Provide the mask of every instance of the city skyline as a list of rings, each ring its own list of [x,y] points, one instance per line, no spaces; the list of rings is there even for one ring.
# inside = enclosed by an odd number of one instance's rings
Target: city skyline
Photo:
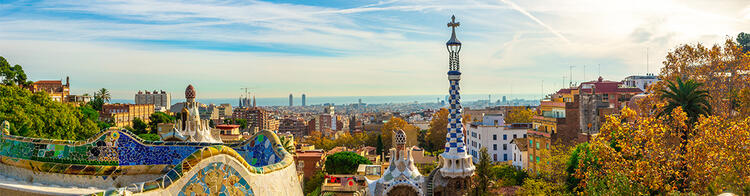
[[[199,3],[138,1],[118,2],[12,1],[0,4],[0,26],[0,54],[14,64],[22,64],[32,80],[71,79],[73,94],[91,93],[100,88],[109,88],[115,99],[131,99],[140,89],[163,90],[173,93],[175,99],[184,98],[179,92],[188,84],[195,85],[202,98],[233,98],[242,94],[240,88],[249,88],[259,97],[283,97],[292,91],[297,97],[302,93],[319,96],[445,95],[445,73],[447,52],[442,44],[447,40],[445,24],[454,13],[462,23],[461,40],[465,45],[462,54],[463,73],[469,77],[462,81],[464,94],[539,94],[563,87],[572,64],[574,82],[584,81],[584,65],[587,80],[595,80],[600,69],[605,79],[618,81],[629,75],[646,74],[646,49],[648,48],[650,73],[657,73],[667,52],[681,43],[701,43],[709,45],[723,42],[727,36],[734,36],[750,24],[750,6],[741,1],[727,1],[720,4],[707,2],[635,1],[630,2],[544,1],[525,2],[504,0],[467,3],[446,1],[411,2],[387,1],[368,3],[354,1],[310,2],[203,2]]]

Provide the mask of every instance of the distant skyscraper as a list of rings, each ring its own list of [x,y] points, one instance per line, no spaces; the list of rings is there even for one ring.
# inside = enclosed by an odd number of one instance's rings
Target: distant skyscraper
[[[289,94],[289,106],[293,106],[293,95],[291,94]]]
[[[135,104],[153,104],[157,110],[161,108],[168,109],[171,105],[171,94],[167,93],[164,91],[158,91],[154,90],[153,92],[146,90],[145,92],[143,91],[139,91],[135,96]]]
[[[306,95],[304,94],[300,95],[302,96],[302,98],[301,102],[302,106],[306,106]]]
[[[506,96],[502,96],[502,102],[505,103],[507,102]]]

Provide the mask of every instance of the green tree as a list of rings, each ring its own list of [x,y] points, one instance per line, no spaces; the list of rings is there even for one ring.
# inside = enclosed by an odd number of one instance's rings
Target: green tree
[[[163,123],[174,123],[175,121],[175,117],[174,117],[162,112],[154,112],[156,113],[152,113],[149,117],[149,121],[148,126],[152,133],[158,133],[158,124]]]
[[[136,131],[133,133],[140,134],[144,134],[149,132],[146,129],[148,126],[144,121],[137,117],[132,120],[133,127],[132,125],[132,128]]]
[[[320,187],[322,186],[323,182],[325,179],[325,174],[321,171],[317,171],[313,176],[309,177],[305,180],[304,181],[304,185],[303,190],[305,194],[305,195],[309,195],[317,190],[319,192]],[[319,196],[317,195],[312,195],[315,196]]]
[[[579,186],[583,178],[582,174],[585,173],[588,168],[596,169],[600,169],[600,166],[598,164],[598,159],[590,147],[588,142],[577,145],[571,153],[568,161],[566,165],[567,178],[566,185],[568,191],[575,192],[583,192],[583,187]]]
[[[740,33],[739,33],[736,39],[736,40],[741,48],[742,47],[743,52],[750,52],[750,33],[746,33],[742,32]]]
[[[248,127],[248,123],[246,119],[235,119],[235,123],[241,126],[239,128],[242,130],[246,129]]]
[[[711,106],[708,101],[710,98],[708,91],[699,89],[704,85],[691,79],[684,82],[681,77],[677,77],[676,82],[671,81],[667,81],[667,88],[660,91],[662,99],[666,100],[667,104],[659,114],[659,116],[663,116],[671,114],[673,109],[681,106],[683,110],[687,115],[691,123],[691,124],[695,123],[700,115],[709,115],[711,112]]]
[[[327,157],[326,156],[326,160],[324,164],[325,170],[328,174],[355,174],[356,170],[360,164],[371,164],[373,163],[364,157],[353,152],[339,152]]]
[[[104,101],[101,97],[95,96],[91,101],[86,104],[95,110],[98,111],[102,111],[102,108],[104,104]]]
[[[136,135],[142,139],[150,141],[160,141],[161,139],[161,137],[160,136],[156,134],[151,134],[145,133]]]
[[[478,196],[489,195],[488,188],[490,185],[490,166],[491,168],[490,156],[487,151],[486,147],[482,147],[480,150],[479,162],[476,166],[475,176],[474,177],[474,186],[471,191],[469,195]]]
[[[105,88],[101,88],[99,91],[95,92],[95,97],[99,98],[105,102],[109,102],[111,98],[110,92]]]
[[[38,93],[33,93],[28,90],[15,85],[11,86],[0,85],[0,121],[7,120],[11,125],[11,134],[21,136],[54,139],[77,140],[83,140],[88,138],[99,132],[99,129],[93,115],[85,109],[76,108],[75,106],[51,100],[48,94],[42,92]]]
[[[382,135],[378,135],[377,137],[377,141],[376,152],[378,155],[379,157],[380,155],[382,160],[382,158],[384,146],[382,139]]]
[[[6,85],[10,85],[14,84],[15,74],[15,73],[10,65],[4,57],[0,56],[0,75],[2,78],[2,84]]]
[[[17,64],[13,66],[10,65],[4,57],[0,56],[0,76],[2,76],[2,84],[7,85],[17,85],[21,86],[31,84],[27,80],[27,76],[21,66]]]
[[[500,164],[491,167],[489,172],[493,178],[497,181],[499,186],[518,186],[522,185],[523,181],[527,177],[527,173],[522,170],[510,165],[504,164]]]

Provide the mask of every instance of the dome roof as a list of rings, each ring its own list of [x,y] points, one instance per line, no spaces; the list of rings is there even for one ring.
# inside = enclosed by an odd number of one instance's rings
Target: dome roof
[[[186,88],[185,93],[185,98],[188,99],[195,98],[196,96],[196,92],[193,86],[191,85],[190,85]]]

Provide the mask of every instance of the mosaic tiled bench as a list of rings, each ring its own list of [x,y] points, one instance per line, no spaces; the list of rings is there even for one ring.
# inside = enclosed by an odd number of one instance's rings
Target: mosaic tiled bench
[[[221,154],[237,159],[250,173],[263,174],[285,168],[293,164],[293,158],[279,143],[277,136],[269,131],[263,131],[247,140],[228,144],[217,143],[177,142],[147,141],[143,140],[126,130],[110,129],[101,132],[95,136],[85,141],[54,140],[4,135],[0,138],[0,163],[7,165],[28,169],[37,172],[98,176],[104,179],[124,175],[153,174],[164,174],[159,178],[147,182],[126,186],[127,190],[134,193],[144,192],[167,187],[182,177],[198,162],[209,157]],[[201,177],[205,177],[203,172],[212,171],[222,168],[220,173],[231,176],[233,169],[217,163],[211,167],[201,168]],[[244,179],[238,179],[232,183],[246,194],[252,192]],[[108,195],[118,191],[114,189],[100,194]],[[220,189],[230,191],[228,186]]]

